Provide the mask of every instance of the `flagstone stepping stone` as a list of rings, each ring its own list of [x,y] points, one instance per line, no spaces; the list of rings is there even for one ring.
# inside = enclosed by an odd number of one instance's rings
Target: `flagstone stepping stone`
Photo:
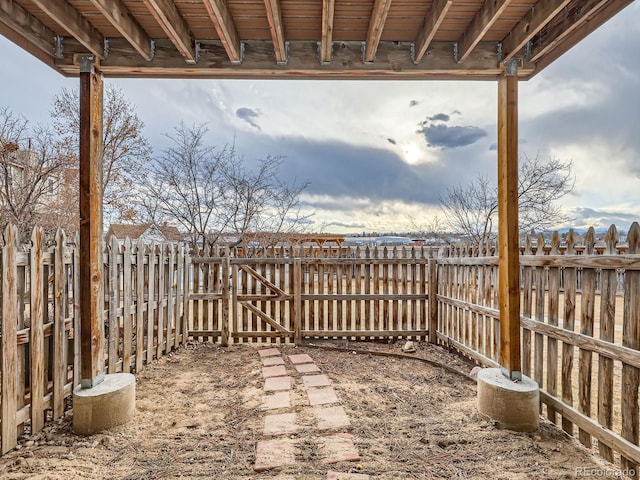
[[[265,379],[265,383],[264,390],[267,391],[272,391],[291,390],[291,376],[280,376],[278,377],[269,377]]]
[[[295,449],[294,440],[285,438],[283,439],[277,439],[258,441],[256,448],[256,457],[254,467],[255,472],[261,472],[272,469],[295,463]]]
[[[342,473],[341,472],[329,471],[327,474],[327,480],[369,480],[370,476],[366,474]]]
[[[296,423],[296,413],[285,413],[283,414],[278,414],[266,415],[265,420],[263,434],[266,436],[272,436],[296,433],[298,429]]]
[[[295,365],[298,364],[313,363],[313,359],[307,354],[299,354],[297,355],[289,355],[288,357],[291,362]]]
[[[320,447],[321,453],[324,458],[322,463],[329,464],[347,461],[359,461],[360,457],[352,439],[352,435],[343,433],[333,435],[324,437],[320,437]]]
[[[290,395],[289,391],[277,391],[272,394],[266,396],[264,400],[261,408],[264,410],[273,410],[285,408],[289,408],[291,404],[290,401]]]
[[[280,356],[273,356],[269,357],[262,357],[261,359],[263,366],[265,366],[284,365],[284,359]]]
[[[302,380],[305,387],[309,388],[310,387],[322,387],[330,385],[330,381],[326,375],[306,375],[302,376]]]
[[[308,389],[307,393],[311,406],[328,404],[339,403],[339,401],[333,388],[331,387],[324,387],[322,388],[318,388]],[[276,378],[282,378],[281,376]]]
[[[350,421],[342,406],[333,406],[331,407],[315,407],[313,410],[318,422],[318,430],[329,430],[343,428],[350,425]]]
[[[316,373],[320,372],[320,369],[315,364],[311,363],[306,363],[308,364],[298,364],[294,365],[294,366],[298,373]]]
[[[284,365],[276,365],[274,366],[262,367],[262,374],[264,378],[273,377],[286,376],[287,372]]]
[[[277,348],[268,348],[266,349],[259,349],[258,352],[261,358],[273,356],[279,356],[281,351]]]

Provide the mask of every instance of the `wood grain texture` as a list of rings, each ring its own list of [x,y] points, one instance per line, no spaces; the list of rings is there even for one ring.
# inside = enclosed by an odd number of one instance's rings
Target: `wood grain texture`
[[[498,84],[498,201],[499,219],[498,234],[499,268],[500,330],[500,364],[506,371],[508,376],[521,373],[520,338],[520,289],[518,211],[518,77],[502,74]]]
[[[80,84],[80,202],[80,277],[81,351],[81,381],[85,389],[94,386],[104,372],[102,351],[104,322],[103,321],[103,274],[102,239],[103,235],[102,216],[102,156],[100,155],[102,139],[102,112],[103,86],[101,74],[94,72],[81,73]]]

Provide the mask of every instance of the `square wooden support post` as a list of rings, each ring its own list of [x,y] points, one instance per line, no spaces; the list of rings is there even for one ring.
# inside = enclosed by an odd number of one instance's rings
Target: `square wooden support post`
[[[80,130],[79,207],[80,219],[79,272],[81,331],[81,385],[82,389],[96,387],[104,378],[103,341],[104,333],[103,310],[103,270],[102,247],[103,228],[102,219],[102,136],[103,110],[103,84],[101,75],[94,68],[96,57],[92,55],[78,55],[80,67]]]
[[[521,370],[520,323],[519,236],[518,219],[518,78],[517,74],[518,66],[517,60],[510,60],[505,63],[505,69],[499,79],[498,88],[498,215],[499,291],[500,323],[500,350],[499,361],[503,374],[512,380],[521,380]]]

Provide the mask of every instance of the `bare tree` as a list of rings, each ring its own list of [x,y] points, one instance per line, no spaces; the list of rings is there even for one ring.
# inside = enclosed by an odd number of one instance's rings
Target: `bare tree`
[[[75,158],[70,155],[65,143],[59,140],[50,129],[43,127],[29,129],[28,121],[3,108],[0,113],[0,222],[4,225],[10,222],[16,225],[23,240],[29,238],[33,227],[43,219],[48,220],[51,204],[57,200],[60,186],[64,180],[63,175],[67,169],[73,168]]]
[[[420,235],[423,235],[440,243],[447,243],[447,232],[445,231],[446,221],[441,217],[437,215],[425,222],[420,222],[412,216],[409,216],[410,225],[414,232]]]
[[[102,180],[104,211],[105,217],[115,217],[114,220],[133,220],[138,214],[136,209],[134,177],[151,157],[151,146],[142,133],[144,124],[135,113],[135,108],[126,98],[121,90],[107,84],[104,91],[103,134],[103,176]],[[77,153],[79,138],[79,95],[77,90],[63,89],[54,99],[51,114],[58,132],[68,139]]]
[[[557,202],[573,190],[575,181],[571,161],[565,162],[554,158],[544,161],[538,156],[531,158],[525,156],[520,166],[518,195],[519,201],[519,227],[522,232],[533,230],[545,231],[567,219]],[[441,207],[451,229],[467,236],[471,241],[476,242],[495,237],[496,218],[498,213],[497,186],[483,176],[479,176],[467,185],[459,185],[447,190],[446,195],[440,199]]]
[[[259,161],[256,170],[248,169],[243,158],[237,154],[234,145],[217,148],[206,144],[207,128],[205,124],[189,126],[181,123],[168,138],[173,142],[158,158],[148,164],[139,183],[143,186],[141,202],[150,220],[157,221],[169,220],[177,223],[192,236],[193,243],[216,243],[224,232],[239,236],[248,231],[266,230],[274,232],[290,231],[299,227],[304,218],[300,211],[300,195],[307,185],[288,184],[280,179],[281,158],[269,156]]]

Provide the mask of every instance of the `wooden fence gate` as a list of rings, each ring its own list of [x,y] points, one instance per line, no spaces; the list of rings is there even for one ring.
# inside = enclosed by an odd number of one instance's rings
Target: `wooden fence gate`
[[[220,250],[196,252],[187,263],[188,281],[187,307],[191,336],[202,339],[238,342],[301,342],[302,338],[346,338],[361,339],[405,337],[423,338],[427,335],[429,322],[428,301],[429,259],[422,248],[374,248],[306,249],[289,247],[242,253]]]

